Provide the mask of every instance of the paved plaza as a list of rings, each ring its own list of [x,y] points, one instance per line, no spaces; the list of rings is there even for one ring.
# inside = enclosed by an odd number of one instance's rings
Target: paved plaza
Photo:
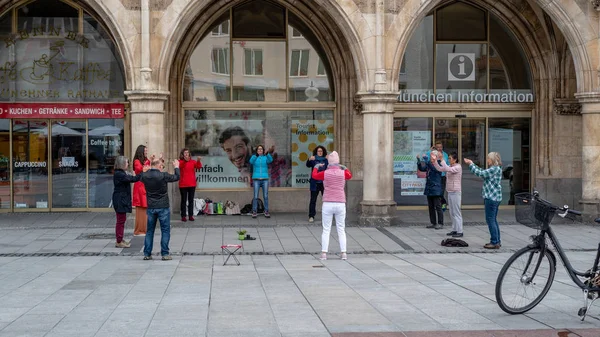
[[[130,218],[126,228],[133,248],[120,249],[114,248],[114,213],[16,214],[0,214],[0,332],[0,336],[261,336],[325,336],[348,337],[368,336],[403,337],[446,336],[558,336],[563,337],[600,336],[600,308],[594,306],[585,322],[580,321],[576,311],[582,306],[582,295],[559,265],[551,291],[538,307],[523,315],[510,316],[501,311],[495,302],[494,287],[499,270],[514,250],[523,247],[535,230],[515,223],[510,212],[501,213],[502,248],[497,251],[482,250],[482,245],[489,239],[486,225],[482,225],[479,211],[466,211],[465,241],[471,245],[465,248],[443,247],[439,244],[449,229],[438,231],[424,228],[423,212],[407,214],[405,222],[389,227],[361,227],[350,220],[347,228],[349,261],[339,261],[337,235],[333,229],[329,260],[319,261],[321,225],[305,223],[305,215],[277,214],[270,219],[253,220],[249,217],[205,217],[192,224],[173,221],[171,244],[172,261],[142,260],[143,237],[132,237]],[[589,225],[565,225],[553,226],[572,263],[581,270],[591,265],[600,236],[600,227]],[[230,263],[224,267],[220,244],[243,243],[239,266]],[[239,242],[235,230],[245,228],[256,240]],[[155,255],[159,246],[158,232],[155,238]]]

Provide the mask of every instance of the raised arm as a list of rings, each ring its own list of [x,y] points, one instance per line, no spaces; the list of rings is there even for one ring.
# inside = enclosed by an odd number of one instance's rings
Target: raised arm
[[[345,180],[350,180],[352,178],[352,174],[350,170],[347,168],[344,170]]]
[[[273,158],[270,153],[267,153],[266,158],[266,163],[269,164],[273,162]]]
[[[325,172],[326,171],[320,171],[320,173],[318,168],[313,168],[312,174],[312,178],[318,180],[324,180]]]
[[[249,161],[250,165],[254,165],[255,162],[257,158],[258,157],[254,154],[253,154],[250,159]]]

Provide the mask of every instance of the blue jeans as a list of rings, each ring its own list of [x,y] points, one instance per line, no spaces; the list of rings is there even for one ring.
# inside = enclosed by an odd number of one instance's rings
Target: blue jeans
[[[253,182],[254,197],[252,203],[252,211],[255,212],[257,211],[257,202],[259,190],[262,186],[263,198],[265,212],[268,212],[269,208],[268,203],[268,193],[269,181],[268,179],[262,180],[258,180],[254,179]]]
[[[492,244],[501,244],[499,225],[497,219],[498,209],[500,202],[491,200],[486,198],[484,199],[485,211],[485,215],[491,237],[490,242]]]
[[[161,236],[161,255],[164,256],[169,255],[170,227],[170,208],[147,208],[147,215],[148,219],[147,224],[147,230],[144,245],[144,256],[150,256],[152,252],[154,235],[157,220],[160,220]]]

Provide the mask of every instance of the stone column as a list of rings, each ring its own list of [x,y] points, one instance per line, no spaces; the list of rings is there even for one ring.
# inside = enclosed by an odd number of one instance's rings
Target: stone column
[[[361,94],[358,99],[362,106],[364,149],[363,178],[363,199],[361,207],[360,223],[364,225],[389,225],[394,214],[396,205],[393,196],[393,115],[394,104],[397,100],[397,93],[387,93]]]
[[[169,95],[169,91],[145,90],[127,91],[125,93],[131,104],[130,116],[131,134],[131,155],[133,156],[137,147],[141,145],[147,146],[149,155],[154,154],[158,155],[165,152],[166,147],[165,134],[165,103]]]
[[[585,220],[590,220],[597,217],[599,213],[600,195],[600,171],[598,168],[600,161],[600,92],[575,93],[576,98],[578,98],[582,105],[582,199],[580,203],[583,207],[584,216]]]

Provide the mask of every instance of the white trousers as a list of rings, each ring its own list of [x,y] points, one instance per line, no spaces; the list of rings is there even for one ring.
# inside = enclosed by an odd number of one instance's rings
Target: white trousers
[[[452,230],[458,233],[463,233],[463,221],[461,211],[461,192],[448,192],[448,197],[449,209],[452,220]]]
[[[345,227],[346,207],[346,203],[327,202],[323,202],[322,209],[322,224],[323,228],[322,237],[322,252],[328,252],[330,234],[333,217],[335,214],[337,232],[340,245],[340,252],[346,252],[346,238]]]

